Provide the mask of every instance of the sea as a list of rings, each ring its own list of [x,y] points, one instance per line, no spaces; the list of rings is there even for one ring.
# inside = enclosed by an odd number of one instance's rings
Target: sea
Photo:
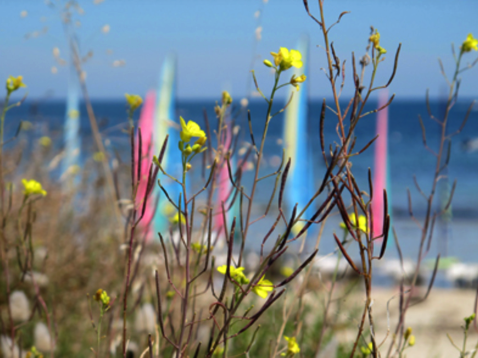
[[[438,151],[441,127],[431,118],[425,100],[394,100],[388,109],[389,118],[388,157],[389,177],[388,194],[392,209],[392,221],[404,256],[416,260],[420,238],[420,230],[416,222],[410,218],[407,189],[410,190],[414,215],[422,224],[427,202],[416,188],[415,179],[423,192],[429,194],[432,186],[436,162],[435,156],[425,147],[423,134],[418,117],[422,118],[426,133],[426,144],[431,150]],[[450,188],[456,179],[457,183],[451,207],[452,214],[448,221],[437,224],[429,255],[423,260],[433,260],[437,254],[470,263],[478,260],[478,105],[471,110],[465,127],[459,131],[472,100],[459,100],[454,105],[449,117],[447,133],[452,135],[448,165],[440,181],[440,188]],[[5,140],[14,136],[20,121],[28,121],[31,125],[28,131],[22,131],[20,138],[28,138],[29,147],[24,155],[23,161],[28,161],[28,151],[35,150],[38,137],[50,136],[55,150],[61,151],[64,145],[63,133],[65,112],[65,101],[27,101],[7,113]],[[107,150],[120,156],[126,164],[130,161],[129,139],[124,130],[128,127],[126,107],[124,99],[112,100],[93,100],[93,107]],[[325,172],[325,168],[320,146],[319,125],[321,101],[311,101],[309,105],[307,130],[300,134],[298,140],[307,142],[310,154],[309,160],[316,187],[320,184]],[[281,158],[284,117],[278,114],[271,122],[264,153],[264,164],[261,168],[261,176],[276,171]],[[214,111],[215,99],[207,100],[178,100],[176,121],[181,115],[186,121],[192,120],[204,126],[206,113],[213,131],[217,124]],[[374,169],[374,143],[361,154],[352,158],[352,170],[359,186],[368,192],[368,168]],[[376,134],[376,113],[361,119],[355,130],[357,151],[364,147]],[[255,140],[259,141],[262,135],[267,107],[263,100],[253,99],[248,103]],[[82,146],[81,161],[89,160],[95,150],[86,109],[82,105],[80,133]],[[332,233],[339,232],[340,217],[336,215],[329,219],[322,234],[319,253],[324,255],[337,249]],[[238,148],[246,147],[250,140],[247,112],[239,104],[234,106],[231,113],[236,125],[240,126]],[[325,146],[334,145],[338,140],[336,118],[331,110],[327,110],[324,127]],[[258,194],[259,209],[252,214],[260,216],[260,212],[267,202],[274,182],[273,177]],[[252,245],[259,246],[270,222],[266,219],[257,224]],[[443,117],[444,105],[439,101],[430,101],[430,110],[437,119]],[[397,249],[393,240],[389,239],[386,257],[397,259]],[[250,185],[252,177],[252,171],[244,175],[244,186]],[[307,245],[314,246],[316,233],[309,233]],[[434,210],[440,210],[440,193],[436,192]],[[371,101],[365,111],[376,109],[377,103]],[[195,182],[200,183],[203,179],[198,170],[195,175]],[[52,180],[58,180],[60,173],[52,171]],[[279,100],[273,112],[280,109],[283,104]],[[16,145],[14,140],[6,146]],[[347,103],[341,103],[344,109]]]

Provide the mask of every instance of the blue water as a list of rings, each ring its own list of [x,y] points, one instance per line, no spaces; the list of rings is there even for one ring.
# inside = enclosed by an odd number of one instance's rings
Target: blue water
[[[426,128],[428,145],[433,149],[437,149],[439,137],[439,126],[429,119],[424,101],[403,101],[395,100],[389,108],[389,162],[391,179],[389,195],[393,209],[393,222],[402,241],[405,255],[415,256],[419,235],[417,229],[408,217],[407,188],[411,189],[415,213],[419,218],[424,212],[425,202],[415,188],[413,180],[414,175],[424,191],[429,194],[436,162],[433,155],[424,148],[418,115],[422,115]],[[478,152],[465,152],[461,144],[464,140],[478,137],[478,105],[470,116],[464,131],[453,138],[448,174],[450,182],[458,180],[453,202],[453,216],[447,253],[468,261],[475,260],[478,244],[477,224],[478,214]],[[63,121],[65,110],[65,102],[44,102],[27,102],[9,112],[6,123],[6,139],[13,135],[20,120],[29,120],[33,125],[32,129],[22,134],[30,139],[30,143],[35,143],[34,139],[47,134],[52,138],[56,150],[63,147]],[[128,125],[124,100],[112,101],[95,101],[93,106],[107,149],[118,154],[126,164],[130,161],[129,139],[123,130]],[[319,121],[321,102],[311,102],[309,109],[309,130],[298,139],[309,141],[313,155],[310,165],[318,185],[322,180],[325,168],[322,160],[319,138]],[[271,122],[268,139],[265,149],[265,164],[261,171],[261,175],[274,171],[281,152],[281,146],[278,142],[282,133],[283,117],[277,116]],[[216,125],[214,110],[215,101],[178,101],[178,114],[189,120],[193,120],[204,126],[203,110],[206,110],[213,130]],[[361,155],[353,158],[353,171],[359,186],[368,191],[367,169],[373,166],[373,144]],[[375,136],[376,115],[371,115],[362,119],[356,128],[357,143],[355,149],[360,149]],[[260,141],[267,107],[262,100],[254,100],[249,105],[256,142]],[[82,158],[89,158],[94,148],[88,119],[84,107],[81,112]],[[470,102],[463,101],[456,104],[449,119],[449,134],[458,129]],[[334,144],[338,139],[336,131],[336,117],[328,110],[325,121],[325,138],[327,145]],[[237,113],[236,123],[242,125],[238,148],[250,140],[246,114],[237,108],[232,112]],[[272,179],[261,187],[258,199],[264,203],[270,194],[273,183]],[[340,218],[331,218],[331,223],[324,232],[324,238],[335,230]],[[324,239],[321,244],[325,252],[335,248],[333,240]],[[431,108],[435,115],[440,117],[440,104],[432,101]],[[244,182],[247,187],[252,177],[246,175]],[[439,250],[439,244],[435,244],[434,251]],[[196,177],[200,182],[200,173],[196,172]],[[368,110],[375,109],[373,102]],[[280,109],[282,103],[278,103],[276,110]],[[393,249],[389,255],[396,255]]]

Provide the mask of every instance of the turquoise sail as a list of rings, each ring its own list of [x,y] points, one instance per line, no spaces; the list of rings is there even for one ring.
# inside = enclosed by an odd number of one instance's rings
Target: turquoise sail
[[[182,174],[181,154],[178,148],[180,125],[176,113],[176,57],[173,55],[168,55],[164,62],[160,77],[157,105],[155,113],[155,120],[153,137],[154,139],[154,151],[155,155],[159,155],[164,141],[167,135],[169,135],[168,143],[162,163],[162,166],[168,174],[176,178],[181,182]],[[154,216],[153,223],[154,234],[159,232],[166,237],[169,225],[169,218],[177,212],[159,187],[155,185],[152,197],[154,201],[159,199],[157,209]],[[180,190],[180,186],[175,182],[160,172],[158,176],[162,185],[176,205],[178,204]]]
[[[76,184],[79,177],[74,175],[74,169],[79,163],[81,145],[80,136],[80,115],[79,80],[72,60],[69,67],[68,87],[66,109],[64,128],[64,138],[65,146],[61,169],[62,176],[66,179],[63,182],[63,190],[71,190],[74,185]]]
[[[283,135],[286,160],[291,157],[291,166],[286,184],[284,196],[286,208],[290,211],[298,203],[298,213],[304,208],[312,196],[313,190],[313,172],[311,169],[312,162],[308,137],[308,80],[300,85],[299,91],[293,86],[289,86],[289,92],[286,98],[286,104],[292,96],[293,97],[285,111],[284,130]],[[301,52],[303,64],[302,68],[293,68],[293,75],[298,76],[303,74],[308,75],[308,64],[309,42],[308,37],[304,36],[299,41],[297,49]],[[302,219],[308,219],[312,215],[311,206],[302,217]],[[288,77],[292,74],[288,73]]]

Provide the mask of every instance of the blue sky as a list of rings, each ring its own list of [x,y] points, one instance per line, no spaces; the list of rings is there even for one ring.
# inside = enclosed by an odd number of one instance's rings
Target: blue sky
[[[311,41],[310,73],[309,80],[311,97],[329,97],[330,93],[322,68],[325,64],[324,52],[318,26],[306,14],[302,0],[270,0],[265,3],[261,0],[183,0],[179,1],[151,0],[106,0],[96,6],[93,0],[78,1],[85,13],[75,17],[82,22],[77,29],[84,54],[91,50],[95,53],[85,66],[90,93],[93,98],[118,98],[126,92],[142,94],[156,86],[162,61],[167,53],[174,52],[178,58],[178,98],[219,98],[222,90],[227,89],[236,99],[245,96],[248,88],[250,64],[255,52],[258,57],[255,68],[260,83],[267,92],[272,78],[270,73],[260,62],[280,47],[294,48],[301,34],[308,34]],[[378,81],[386,81],[390,73],[396,48],[401,41],[403,46],[396,78],[390,89],[399,98],[423,98],[427,87],[433,97],[443,91],[444,81],[440,74],[437,58],[441,57],[447,69],[452,72],[453,62],[450,49],[452,41],[458,46],[471,31],[478,38],[478,0],[402,0],[398,1],[380,0],[325,0],[326,21],[331,24],[342,11],[350,11],[330,33],[339,57],[350,63],[352,50],[358,57],[364,53],[371,24],[381,32],[381,45],[389,51],[378,77]],[[54,47],[59,47],[63,58],[67,59],[67,47],[58,12],[37,0],[2,0],[0,4],[0,78],[23,74],[31,98],[43,97],[50,90],[56,98],[65,98],[67,83],[67,68],[56,65],[52,52]],[[463,73],[462,96],[478,98],[478,68]],[[351,70],[347,67],[348,83],[343,96],[350,96],[352,89]],[[25,34],[41,31],[45,26],[49,31],[34,38],[25,39]],[[255,30],[262,25],[262,39],[255,45]],[[471,62],[478,56],[477,52],[466,55],[465,62]],[[310,1],[312,13],[318,14],[317,1]],[[112,66],[114,60],[125,60],[125,66],[117,67]],[[106,23],[111,27],[107,35],[100,31]],[[58,68],[58,74],[51,74],[52,65]],[[258,20],[254,15],[258,10],[263,10]],[[21,11],[27,11],[27,16],[21,17]]]

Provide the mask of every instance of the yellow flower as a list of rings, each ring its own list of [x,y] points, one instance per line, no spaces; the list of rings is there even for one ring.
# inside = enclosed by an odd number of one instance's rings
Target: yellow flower
[[[31,130],[33,126],[33,124],[29,121],[24,120],[26,121],[21,121],[21,130],[26,131]]]
[[[222,357],[224,352],[224,348],[219,346],[214,350],[213,357]]]
[[[10,75],[6,81],[6,87],[7,91],[9,94],[17,90],[21,87],[26,87],[26,85],[22,82],[23,78],[22,76],[15,77]]]
[[[34,194],[40,194],[46,197],[47,193],[44,189],[43,189],[41,184],[35,180],[30,180],[22,179],[22,182],[25,188],[24,193],[27,196]]]
[[[125,95],[126,99],[131,111],[134,111],[142,104],[143,100],[140,95],[134,95],[128,94],[126,93]]]
[[[182,129],[180,133],[181,140],[185,142],[189,142],[190,141],[192,137],[200,137],[198,138],[206,137],[205,132],[201,129],[199,125],[193,121],[188,121],[187,125],[186,123],[182,117],[180,117],[181,127]]]
[[[290,52],[286,47],[281,47],[278,53],[271,52],[271,54],[274,58],[274,62],[276,66],[280,66],[280,70],[286,70],[292,67],[301,68],[303,64],[301,60],[302,56],[300,52],[296,50],[291,49]]]
[[[294,337],[290,337],[284,336],[284,338],[288,343],[287,351],[288,352],[280,354],[283,356],[292,356],[300,352],[300,348],[296,341],[296,338]]]
[[[52,142],[51,138],[47,136],[44,136],[39,139],[39,144],[44,147],[48,147],[51,146]]]
[[[105,307],[109,306],[110,300],[110,298],[105,290],[99,289],[98,289],[95,294],[95,297],[94,297],[97,302],[101,302],[103,305],[103,307]]]
[[[306,224],[306,222],[302,221],[300,221],[293,225],[291,232],[292,230],[293,235],[298,235],[301,230],[303,229]],[[305,234],[307,234],[306,232]]]
[[[295,77],[295,75],[292,75],[290,82],[291,84],[292,85],[296,87],[297,91],[299,91],[299,88],[298,83],[303,83],[306,79],[307,77],[304,75],[300,75],[302,76]]]
[[[358,227],[362,232],[367,233],[368,233],[368,226],[366,217],[362,215],[359,215],[358,226]],[[349,219],[351,223],[353,228],[357,228],[356,217],[354,212],[349,215]],[[340,225],[341,228],[346,229],[348,229],[346,225],[343,221]]]
[[[166,292],[166,297],[167,299],[171,299],[175,296],[176,292],[172,290],[170,290]]]
[[[207,245],[203,245],[199,243],[192,243],[191,246],[193,250],[199,254],[203,253],[203,254],[207,253]]]
[[[378,49],[380,40],[380,34],[376,29],[374,33],[369,37],[369,41],[373,44],[376,49]]]
[[[230,274],[231,278],[235,280],[237,282],[242,285],[244,284],[248,284],[250,282],[244,274],[243,272],[245,267],[241,267],[235,268],[233,266],[229,266],[230,270]],[[217,271],[225,275],[227,271],[227,265],[223,265],[219,267],[218,266]]]
[[[174,224],[178,224],[180,222],[182,224],[186,223],[185,222],[185,218],[184,215],[177,212],[174,216],[170,218],[170,221]]]
[[[291,84],[303,83],[306,79],[307,78],[306,75],[302,75],[297,77],[296,78],[294,74],[291,79]]]
[[[263,279],[266,276],[262,276],[258,283],[254,286],[253,291],[255,293],[260,297],[262,298],[266,298],[269,292],[273,291],[273,284],[271,281]]]
[[[464,52],[469,52],[472,50],[478,51],[478,39],[474,38],[472,34],[470,32],[467,37],[465,41],[463,43],[461,47],[461,51]]]
[[[73,109],[68,112],[68,117],[72,119],[77,119],[79,117],[80,113],[78,110]]]
[[[362,353],[366,356],[367,356],[371,354],[373,350],[373,345],[371,341],[368,345],[368,347],[366,346],[362,346],[361,349]]]
[[[105,156],[103,152],[98,151],[93,154],[93,160],[97,162],[101,162],[105,160]]]
[[[28,358],[43,358],[44,356],[37,350],[35,346],[32,346],[31,350],[28,352],[27,353],[25,357]]]
[[[280,273],[284,276],[287,277],[291,276],[294,272],[294,269],[290,267],[286,266],[285,266],[280,269]]]

